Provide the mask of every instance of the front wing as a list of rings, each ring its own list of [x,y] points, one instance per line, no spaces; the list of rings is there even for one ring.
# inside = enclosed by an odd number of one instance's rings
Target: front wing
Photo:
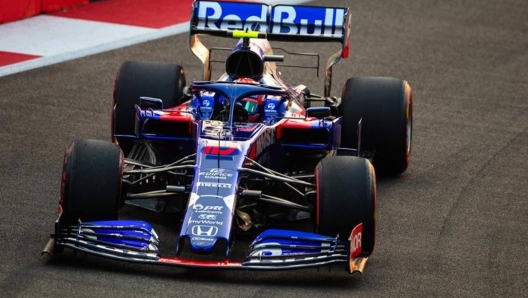
[[[163,257],[159,255],[159,248],[160,240],[153,228],[148,223],[141,221],[118,220],[114,221],[87,222],[72,226],[62,227],[56,222],[55,231],[42,252],[52,255],[56,247],[68,247],[76,251],[122,261],[160,265],[201,268],[260,270],[286,270],[325,266],[337,263],[346,264],[348,273],[362,273],[369,257],[361,255],[359,250],[361,246],[355,233],[361,224],[353,231],[348,241],[316,234],[290,230],[267,229],[257,237],[250,246],[247,255],[243,261],[231,261],[226,257],[225,261],[190,260],[177,257]]]

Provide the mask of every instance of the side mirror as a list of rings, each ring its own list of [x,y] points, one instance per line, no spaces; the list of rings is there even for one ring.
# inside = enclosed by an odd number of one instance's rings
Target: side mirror
[[[264,55],[263,57],[263,61],[266,62],[284,62],[284,55]]]
[[[151,108],[154,110],[162,110],[163,108],[163,103],[162,99],[149,97],[140,97],[140,105],[139,103],[140,108],[144,110],[144,109]]]
[[[331,111],[330,107],[311,107],[306,109],[306,113],[307,117],[314,117],[319,119],[323,119],[331,116]]]

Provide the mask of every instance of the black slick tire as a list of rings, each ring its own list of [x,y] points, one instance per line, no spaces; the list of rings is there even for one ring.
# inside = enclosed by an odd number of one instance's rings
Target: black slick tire
[[[412,122],[412,90],[407,82],[396,78],[374,77],[359,77],[348,80],[343,90],[342,101],[340,113],[343,116],[341,146],[348,148],[357,148],[358,141],[357,134],[357,126],[360,119],[362,119],[361,150],[375,151],[373,162],[377,172],[384,175],[396,175],[404,172],[409,165],[411,157]]]
[[[105,220],[115,220],[118,216],[118,210],[120,206],[123,157],[122,153],[118,146],[110,142],[97,140],[77,140],[67,150],[64,160],[59,208],[62,212],[59,221],[59,225],[76,225],[80,219],[83,222]]]
[[[185,74],[183,67],[175,64],[164,63],[146,62],[129,61],[122,64],[117,74],[114,87],[113,104],[114,109],[112,123],[113,140],[119,142],[124,152],[127,154],[131,147],[126,138],[116,138],[115,135],[135,135],[135,105],[139,105],[140,101],[140,97],[150,97],[162,99],[164,108],[169,108],[179,105],[183,95],[183,90],[186,84]]]
[[[334,237],[338,235],[340,239],[348,239],[353,228],[358,224],[363,223],[362,247],[363,255],[367,256],[371,254],[374,248],[376,223],[376,178],[374,169],[369,160],[363,158],[350,156],[338,156],[336,157],[327,157],[321,160],[316,168],[316,190],[317,194],[316,205],[316,230],[318,234]]]

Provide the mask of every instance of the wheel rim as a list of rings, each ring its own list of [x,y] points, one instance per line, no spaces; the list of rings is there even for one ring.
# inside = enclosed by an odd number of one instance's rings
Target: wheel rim
[[[407,156],[409,156],[411,151],[412,130],[412,116],[408,119],[407,123],[406,142],[406,150]]]

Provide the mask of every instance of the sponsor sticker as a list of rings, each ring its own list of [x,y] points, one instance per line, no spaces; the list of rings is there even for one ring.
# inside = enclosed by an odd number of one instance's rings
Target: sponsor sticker
[[[212,109],[210,100],[206,99],[203,99],[202,103],[200,107],[200,111],[203,112],[212,112],[213,108]]]
[[[197,29],[220,30],[246,30],[246,29],[254,31],[267,32],[268,5],[257,3],[245,3],[242,5],[238,3],[229,3],[202,1],[198,3],[197,13],[196,14],[198,18]]]
[[[216,179],[225,180],[229,178],[233,177],[233,173],[227,172],[226,170],[218,168],[213,168],[208,171],[202,172],[199,173],[199,176],[201,176],[207,179]]]
[[[344,18],[346,12],[346,8],[284,5],[269,6],[265,4],[257,3],[242,3],[201,1],[197,3],[196,19],[196,28],[200,30],[220,30],[224,31],[231,30],[244,30],[248,29],[253,31],[268,32],[272,34],[288,35],[315,36],[333,38],[340,38],[343,36]],[[269,12],[271,6],[271,14]]]
[[[264,113],[267,115],[274,115],[278,114],[277,107],[278,102],[273,101],[273,102],[268,101],[265,106],[264,109]]]
[[[198,219],[207,220],[215,220],[217,219],[217,215],[213,214],[199,214]]]
[[[332,8],[308,6],[277,5],[273,7],[271,14],[271,23],[272,21],[271,34],[301,35],[306,36],[339,37],[343,35],[344,16],[346,11],[344,8]]]
[[[215,226],[203,225],[196,225],[191,228],[192,235],[199,236],[213,237],[217,235],[219,229]]]
[[[215,225],[223,225],[223,221],[211,220],[195,220],[191,219],[190,221],[189,219],[189,224],[198,224]]]
[[[258,138],[253,146],[255,146],[255,155],[256,157],[260,156],[260,154],[270,146],[274,144],[276,139],[275,136],[275,131],[273,128],[269,128],[263,132]]]
[[[207,182],[198,182],[197,185],[199,187],[203,187],[220,188],[231,188],[232,186],[232,184],[228,183]]]
[[[192,220],[189,220],[189,224],[200,225],[211,225],[220,226],[224,225],[224,223],[223,221],[215,220],[199,219],[201,220],[190,219]]]
[[[352,260],[359,256],[362,252],[362,223],[360,223],[353,229],[351,234],[349,238],[350,244],[350,259]]]
[[[237,148],[235,147],[223,147],[209,146],[205,146],[203,150],[204,154],[224,155],[228,156],[231,155],[235,155]],[[220,137],[224,137],[222,135],[226,133],[224,132],[223,131],[221,135],[220,133]],[[216,135],[213,133],[208,133],[208,135]]]
[[[191,240],[194,241],[202,241],[211,242],[215,240],[215,238],[211,238],[199,237],[191,237]]]
[[[198,246],[208,246],[212,244],[215,240],[215,238],[211,238],[196,236],[192,236],[191,239],[192,244]]]
[[[223,206],[203,206],[203,205],[199,203],[193,205],[193,211],[197,213],[220,214],[222,214]]]

